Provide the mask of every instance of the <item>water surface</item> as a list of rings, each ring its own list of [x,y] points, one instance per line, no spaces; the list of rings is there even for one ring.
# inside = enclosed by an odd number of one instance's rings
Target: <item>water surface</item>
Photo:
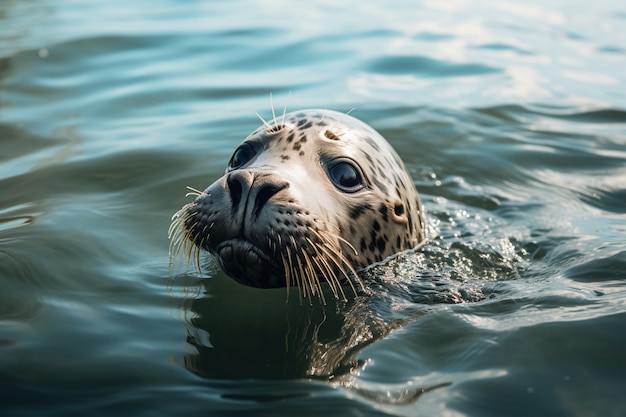
[[[358,2],[228,2],[4,1],[0,6],[0,398],[1,415],[517,415],[625,415],[623,389],[626,383],[626,78],[626,7],[613,1],[394,2],[393,6]],[[299,301],[297,291],[247,289],[232,281],[206,259],[202,275],[178,263],[170,274],[167,232],[172,214],[188,201],[185,186],[203,189],[221,174],[235,146],[261,123],[255,114],[271,118],[270,92],[276,109],[327,108],[350,113],[380,131],[404,158],[425,205],[429,243],[370,271],[365,278],[376,294],[320,304]]]

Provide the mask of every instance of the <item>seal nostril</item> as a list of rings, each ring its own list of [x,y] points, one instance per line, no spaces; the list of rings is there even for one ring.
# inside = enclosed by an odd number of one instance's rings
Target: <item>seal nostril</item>
[[[272,196],[273,196],[282,190],[288,187],[288,183],[265,183],[259,186],[254,204],[253,213],[255,217],[259,215],[259,213]]]
[[[234,212],[239,205],[242,197],[243,187],[241,181],[239,177],[235,175],[229,175],[227,178],[227,182],[231,198],[232,206]]]

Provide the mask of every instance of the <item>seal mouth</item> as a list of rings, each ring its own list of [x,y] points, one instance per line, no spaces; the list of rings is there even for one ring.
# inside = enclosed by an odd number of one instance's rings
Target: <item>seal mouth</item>
[[[239,238],[235,238],[222,242],[216,246],[214,251],[222,268],[231,278],[245,285],[260,288],[276,288],[285,286],[285,278],[282,269],[279,268],[277,263],[260,248],[253,243],[245,239]]]

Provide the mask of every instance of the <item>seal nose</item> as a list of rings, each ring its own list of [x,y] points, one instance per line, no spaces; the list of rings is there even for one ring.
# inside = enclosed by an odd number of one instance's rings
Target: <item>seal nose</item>
[[[231,171],[226,180],[231,199],[233,214],[242,208],[252,205],[250,214],[256,218],[268,201],[276,194],[290,185],[276,175],[251,172],[244,170]]]

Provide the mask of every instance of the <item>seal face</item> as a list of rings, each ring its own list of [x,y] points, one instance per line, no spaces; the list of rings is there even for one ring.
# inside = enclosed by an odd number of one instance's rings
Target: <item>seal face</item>
[[[321,294],[321,282],[328,281],[336,297],[343,293],[342,284],[358,280],[357,271],[399,252],[416,247],[424,238],[423,213],[418,195],[412,180],[399,156],[382,136],[366,124],[348,115],[328,110],[307,110],[287,114],[272,124],[266,123],[249,135],[234,151],[224,175],[203,191],[193,193],[197,198],[175,214],[169,231],[174,253],[187,244],[189,256],[203,249],[213,254],[225,272],[240,283],[254,287],[267,288],[298,286],[305,296]]]

